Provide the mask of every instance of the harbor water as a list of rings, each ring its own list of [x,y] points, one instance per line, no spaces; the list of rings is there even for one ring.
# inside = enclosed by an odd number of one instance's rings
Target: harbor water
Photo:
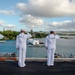
[[[61,39],[57,40],[57,42],[56,47],[57,45],[56,50],[56,54],[59,54],[62,58],[66,58],[69,57],[67,58],[74,57],[75,57],[75,39]],[[47,49],[46,51],[45,47],[39,47],[41,46],[37,47],[27,46],[27,50],[26,57],[29,58],[46,58],[47,56]],[[15,44],[15,40],[6,40],[6,42],[4,43],[0,43],[0,55],[4,53],[10,53],[15,52],[18,57],[18,51],[16,49]],[[38,39],[37,37],[37,40],[41,41],[39,42],[44,42],[45,40],[45,38]]]

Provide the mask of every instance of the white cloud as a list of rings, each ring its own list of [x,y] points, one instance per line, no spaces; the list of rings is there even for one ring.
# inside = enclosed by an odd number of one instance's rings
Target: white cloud
[[[70,20],[65,20],[67,21],[57,22],[51,22],[50,25],[57,26],[62,26],[63,25],[72,23],[72,21]]]
[[[75,4],[74,0],[73,1],[67,0],[29,0],[28,3],[19,3],[16,5],[19,10],[21,10],[21,14],[24,15],[29,14],[33,16],[44,17],[55,17],[68,16],[75,16]]]
[[[60,22],[52,22],[51,25],[55,26],[59,26],[63,24]]]
[[[10,28],[14,28],[16,26],[12,24],[7,24],[5,21],[1,20],[0,21],[0,25],[1,27]]]
[[[16,6],[19,11],[20,9],[21,15],[20,14],[21,17],[20,22],[24,24],[29,28],[39,28],[40,30],[40,27],[47,30],[47,29],[52,30],[75,30],[75,26],[74,23],[75,25],[75,20],[68,20],[60,22],[56,22],[46,23],[43,21],[42,17],[45,18],[61,17],[72,16],[74,17],[75,15],[75,0],[28,0],[28,3],[18,3]]]
[[[56,22],[52,22],[48,24],[47,30],[61,30],[65,31],[63,30],[75,31],[75,20],[66,20],[68,21]]]
[[[23,11],[26,10],[26,4],[24,3],[18,3],[16,6],[18,9]]]
[[[3,27],[8,28],[14,28],[15,26],[16,25],[9,24],[7,25],[3,25]]]
[[[4,25],[6,23],[2,20],[0,20],[0,26]]]
[[[27,16],[22,17],[20,20],[21,23],[26,24],[27,27],[29,27],[33,28],[38,27],[42,25],[44,24],[42,23],[44,23],[42,19],[34,17],[30,15],[25,15]]]
[[[0,14],[11,15],[15,15],[15,12],[11,10],[0,10]]]

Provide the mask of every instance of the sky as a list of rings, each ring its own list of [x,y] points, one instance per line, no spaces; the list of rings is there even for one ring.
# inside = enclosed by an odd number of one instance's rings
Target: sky
[[[33,30],[34,31],[48,31],[52,30],[57,31],[75,31],[75,0],[0,0],[0,31],[3,31],[3,29],[7,30],[11,30],[9,29],[13,30],[18,31],[22,29],[25,29],[27,31]]]

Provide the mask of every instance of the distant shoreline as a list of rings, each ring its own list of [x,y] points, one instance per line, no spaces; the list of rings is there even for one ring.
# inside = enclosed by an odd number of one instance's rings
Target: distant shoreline
[[[74,37],[61,37],[59,38],[68,39],[75,39]]]

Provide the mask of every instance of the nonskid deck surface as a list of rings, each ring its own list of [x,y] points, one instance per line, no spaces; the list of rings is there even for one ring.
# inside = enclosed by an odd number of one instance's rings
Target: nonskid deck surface
[[[0,61],[0,75],[75,75],[75,61],[71,62],[73,61],[69,62],[67,61],[59,62],[55,62],[55,65],[53,67],[49,67],[46,65],[46,61],[41,62],[43,61],[26,61],[26,66],[22,68],[21,68],[17,65],[17,61]]]

